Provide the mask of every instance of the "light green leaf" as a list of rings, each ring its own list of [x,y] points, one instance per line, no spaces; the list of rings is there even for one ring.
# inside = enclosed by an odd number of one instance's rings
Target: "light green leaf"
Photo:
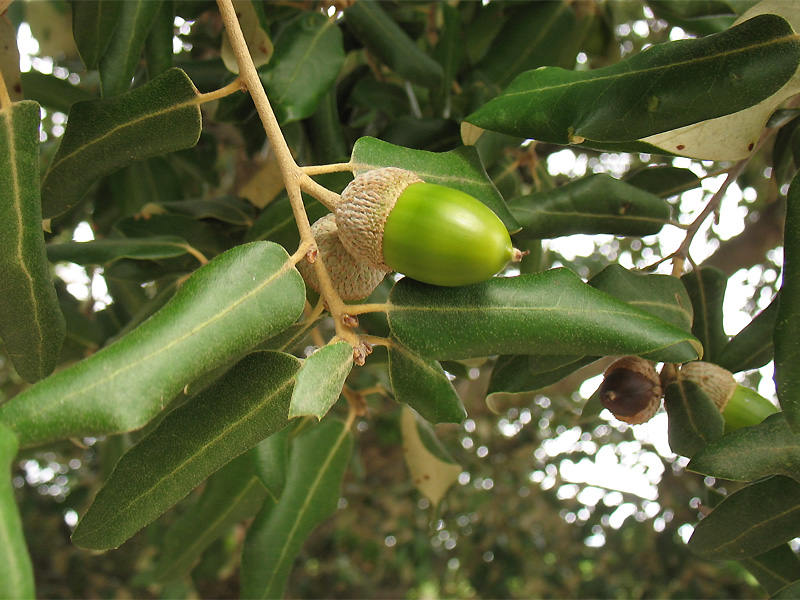
[[[669,445],[674,453],[687,457],[691,457],[705,446],[721,437],[724,430],[724,422],[722,416],[714,403],[701,389],[695,382],[683,379],[667,386],[664,401],[669,420],[668,431]]]
[[[412,407],[424,418],[431,423],[460,423],[468,416],[462,402],[440,364],[436,361],[424,358],[412,352],[394,340],[388,347],[389,361],[389,375],[395,399]]]
[[[780,293],[778,311],[773,337],[775,366],[774,377],[779,401],[787,421],[794,432],[800,431],[800,345],[798,341],[800,337],[800,173],[794,177],[787,196],[787,205],[784,232],[784,261],[782,275],[783,281]]]
[[[208,480],[200,498],[172,524],[165,537],[162,552],[154,574],[155,581],[166,583],[187,575],[208,546],[238,523],[255,516],[267,498],[267,491],[255,473],[253,449],[234,460],[211,476]]]
[[[35,592],[33,569],[26,545],[19,511],[16,504],[12,482],[12,466],[17,454],[18,442],[13,432],[0,422],[0,598],[9,599],[32,599],[36,597]]]
[[[800,481],[800,435],[792,433],[783,415],[775,414],[768,417],[760,424],[739,429],[724,436],[700,450],[694,455],[687,468],[691,471],[723,479],[738,481],[752,481],[770,475],[785,475]]]
[[[23,447],[65,438],[118,433],[139,428],[161,411],[167,402],[198,376],[241,356],[254,346],[292,324],[300,314],[305,301],[304,284],[298,272],[290,266],[285,250],[269,242],[258,242],[232,248],[197,270],[163,308],[137,328],[102,350],[27,389],[0,408],[0,418],[17,432]]]
[[[122,94],[129,90],[148,34],[161,7],[162,0],[125,0],[122,4],[117,25],[99,62],[100,79],[103,96],[108,98]]]
[[[418,47],[415,43],[386,12],[379,2],[356,2],[349,6],[344,13],[347,26],[366,48],[400,76],[422,87],[437,88],[443,77],[442,68],[436,61]]]
[[[519,230],[520,226],[511,214],[500,193],[494,185],[485,170],[476,149],[472,147],[461,147],[447,152],[437,153],[400,147],[374,138],[362,137],[354,145],[351,159],[357,175],[372,169],[391,166],[405,169],[414,172],[424,181],[458,189],[478,199],[494,211],[512,233]]]
[[[289,411],[290,418],[305,416],[316,416],[318,420],[323,417],[339,398],[345,381],[353,366],[353,350],[350,344],[344,341],[340,341],[325,346],[317,350],[304,361],[303,366],[297,376],[297,383],[294,390]]]
[[[449,456],[428,424],[423,422],[419,422],[413,410],[404,406],[401,415],[401,432],[403,440],[403,455],[414,485],[433,507],[437,507],[448,490],[457,480],[463,469]]]
[[[585,284],[573,273],[565,269],[555,269],[542,273],[506,278],[494,278],[476,285],[449,288],[426,285],[406,278],[396,283],[389,297],[388,321],[394,336],[412,351],[424,357],[436,359],[460,359],[498,354],[605,355],[635,354],[654,360],[682,363],[693,359],[702,353],[697,340],[655,316],[616,299]]]
[[[189,245],[186,241],[178,237],[162,236],[156,236],[149,238],[140,239],[122,238],[109,238],[83,242],[67,242],[47,245],[47,256],[52,262],[65,261],[83,265],[107,265],[124,258],[140,260],[155,260],[183,255],[187,253]]]
[[[103,550],[117,547],[185,496],[201,482],[229,462],[287,424],[287,412],[295,374],[299,366],[299,360],[287,354],[264,352],[249,355],[208,388],[167,415],[156,428],[125,453],[72,534],[72,541],[81,548]]]
[[[39,191],[39,140],[40,106],[31,100],[12,104],[0,110],[0,225],[0,334],[9,357],[20,377],[29,382],[37,381],[51,373],[58,362],[66,327],[59,305],[46,256]]]
[[[783,18],[773,15],[760,15],[724,32],[697,39],[679,40],[654,46],[616,64],[589,71],[569,71],[553,67],[545,67],[520,74],[500,96],[485,104],[465,119],[471,124],[511,135],[560,144],[590,142],[617,142],[630,141],[743,110],[771,96],[793,77],[800,62],[800,41]]]
[[[288,477],[284,491],[277,505],[261,512],[249,529],[243,550],[241,570],[242,598],[277,598],[282,596],[294,559],[310,533],[336,510],[341,491],[343,477],[352,453],[352,437],[345,423],[334,419],[328,419],[298,436],[292,444]]]
[[[800,535],[800,483],[790,478],[778,475],[752,484],[729,495],[704,518],[698,523],[688,544],[691,551],[705,558],[717,560],[739,560],[759,555]]]
[[[323,97],[334,83],[344,64],[344,52],[341,32],[334,19],[327,17],[320,12],[308,11],[289,24],[275,41],[275,52],[267,66],[259,70],[260,76],[280,124],[307,118],[314,113]]]
[[[606,233],[621,236],[643,236],[657,234],[669,219],[670,213],[669,205],[661,198],[608,175],[597,174],[579,179],[554,189],[515,198],[509,202],[509,208],[523,229],[516,235],[522,239],[548,239],[580,233],[585,234],[595,234]]]
[[[79,53],[86,68],[90,70],[96,68],[100,60],[105,53],[115,32],[123,11],[123,2],[100,0],[72,0],[71,4],[72,12],[72,33]]]
[[[76,205],[94,181],[134,161],[194,146],[198,141],[202,124],[196,89],[185,73],[179,69],[172,69],[150,82],[120,96],[108,99],[83,101],[73,104],[69,114],[69,122],[61,142],[42,183],[42,211],[45,218],[55,217]]]

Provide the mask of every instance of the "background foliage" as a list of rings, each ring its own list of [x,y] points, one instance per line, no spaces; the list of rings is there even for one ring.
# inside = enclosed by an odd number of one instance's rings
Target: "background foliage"
[[[4,191],[0,191],[0,336],[0,458],[8,475],[0,484],[1,531],[10,541],[0,552],[0,596],[47,597],[499,597],[790,597],[800,569],[796,554],[798,487],[796,363],[798,210],[797,108],[800,8],[795,2],[649,0],[621,2],[235,2],[256,68],[298,165],[352,162],[355,173],[377,166],[400,166],[468,191],[496,211],[528,256],[501,277],[471,288],[439,289],[389,277],[369,299],[386,309],[359,315],[359,332],[392,339],[356,368],[347,342],[324,345],[334,333],[330,318],[310,314],[317,300],[287,261],[301,242],[276,160],[248,93],[208,95],[234,81],[237,67],[216,3],[174,0],[0,2],[0,67],[12,104],[0,104]],[[674,364],[699,358],[722,365],[784,409],[757,426],[726,434],[708,398],[684,386],[667,391],[668,408],[647,425],[632,428],[614,419],[593,396],[610,356],[631,353]],[[352,174],[328,171],[315,179],[339,193]],[[309,194],[304,200],[311,223],[328,210]],[[366,407],[351,429],[354,406]]]

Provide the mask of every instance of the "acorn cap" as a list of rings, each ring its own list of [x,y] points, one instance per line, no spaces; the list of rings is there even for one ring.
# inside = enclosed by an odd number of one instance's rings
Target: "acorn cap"
[[[696,361],[682,365],[678,377],[695,382],[701,389],[714,403],[721,412],[725,409],[726,405],[736,391],[738,384],[731,372],[718,365],[702,361]]]
[[[651,419],[659,409],[661,403],[662,391],[660,379],[651,362],[636,356],[627,356],[617,360],[608,367],[604,375],[604,379],[599,389],[601,403],[618,419],[630,424],[641,424]]]
[[[388,270],[376,268],[358,261],[345,249],[340,240],[334,216],[332,213],[322,217],[311,226],[311,231],[317,243],[318,255],[323,261],[335,289],[343,301],[350,301],[361,300],[369,296],[380,283]],[[308,285],[319,293],[320,287],[314,266],[306,260],[301,260],[296,266]]]
[[[387,272],[394,270],[385,264],[383,254],[383,234],[386,221],[398,198],[409,185],[424,181],[412,172],[394,167],[385,167],[368,171],[357,176],[345,189],[341,195],[342,201],[335,207],[335,217],[340,233],[339,238],[347,251],[373,267]]]

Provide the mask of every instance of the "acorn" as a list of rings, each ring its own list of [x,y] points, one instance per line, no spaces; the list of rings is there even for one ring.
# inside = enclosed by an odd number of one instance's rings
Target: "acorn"
[[[388,270],[374,267],[358,261],[345,249],[339,238],[334,215],[330,213],[317,220],[311,227],[311,232],[316,241],[318,254],[321,258],[331,279],[334,288],[342,299],[346,301],[357,301],[368,297],[381,282]],[[307,284],[316,291],[320,292],[320,286],[314,266],[305,259],[298,263],[297,267]]]
[[[513,248],[507,229],[491,209],[468,194],[445,186],[427,183],[410,171],[392,167],[386,167],[368,171],[357,176],[341,194],[342,201],[334,208],[341,242],[354,257],[376,268],[396,271],[418,281],[441,286],[460,286],[479,282],[494,276],[512,259],[520,260],[521,254]]]
[[[764,418],[778,411],[776,406],[753,390],[737,383],[731,372],[716,364],[700,361],[683,364],[680,370],[680,377],[694,382],[714,403],[722,414],[725,425],[725,432],[731,431],[760,423]]]
[[[641,424],[651,419],[660,407],[662,395],[662,389],[659,376],[651,362],[636,356],[627,356],[619,359],[610,365],[604,373],[604,379],[598,391],[602,405],[606,408],[618,419],[630,424]]]

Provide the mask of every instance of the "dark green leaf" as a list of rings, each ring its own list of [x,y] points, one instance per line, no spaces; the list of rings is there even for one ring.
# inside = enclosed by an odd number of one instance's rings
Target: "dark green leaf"
[[[289,417],[314,416],[321,420],[339,398],[345,381],[353,366],[353,349],[347,341],[339,341],[322,347],[306,358],[300,371],[297,376],[297,383],[294,390],[289,411]]]
[[[334,83],[344,63],[344,53],[341,33],[335,21],[319,12],[308,11],[287,26],[275,41],[275,51],[269,63],[260,70],[261,79],[280,123],[285,123],[306,118],[315,112],[322,98]]]
[[[255,516],[267,497],[267,491],[255,473],[253,449],[228,464],[210,477],[199,499],[172,524],[164,540],[162,552],[154,576],[155,580],[161,583],[169,582],[188,574],[195,563],[207,547],[237,523]]]
[[[782,588],[777,592],[771,596],[771,600],[793,600],[800,597],[800,579]]]
[[[667,386],[664,401],[669,420],[668,433],[669,445],[674,453],[687,457],[691,457],[705,446],[721,437],[724,430],[724,421],[718,409],[711,399],[692,381],[682,379]]]
[[[693,310],[690,298],[684,286],[679,279],[668,275],[646,274],[629,271],[620,265],[612,264],[605,268],[587,283],[592,286],[651,314],[687,332],[691,331],[693,319]]]
[[[494,278],[476,285],[451,288],[430,286],[405,278],[395,285],[389,297],[388,319],[393,334],[410,350],[424,357],[441,360],[505,354],[613,355],[634,354],[661,361],[684,362],[695,359],[701,351],[697,340],[658,318],[586,285],[573,273],[565,269],[556,269],[543,273],[507,278]]]
[[[83,242],[67,242],[47,245],[47,256],[52,262],[67,261],[82,265],[107,265],[124,258],[140,260],[155,260],[183,255],[188,251],[189,245],[185,240],[175,237],[158,236],[150,238],[141,239],[119,238],[112,238]]]
[[[509,211],[501,195],[486,173],[476,149],[468,146],[442,153],[436,153],[399,147],[370,137],[361,137],[354,145],[351,160],[359,174],[372,169],[390,166],[403,168],[415,173],[426,182],[438,184],[458,189],[478,199],[494,211],[512,233],[519,230],[520,226]]]
[[[760,313],[743,329],[725,345],[716,363],[734,373],[747,370],[758,369],[771,361],[773,357],[773,335],[778,314],[778,302],[777,297],[770,305]]]
[[[14,496],[14,487],[12,483],[12,466],[17,454],[18,442],[14,432],[0,422],[0,541],[0,597],[11,599],[32,599],[36,597],[32,564],[26,546],[21,519]]]
[[[800,436],[792,433],[783,415],[777,414],[768,417],[760,424],[736,430],[710,444],[695,454],[687,468],[695,472],[723,479],[738,481],[752,481],[770,475],[785,475],[800,481]]]
[[[274,241],[288,250],[292,251],[298,247],[300,238],[295,217],[288,196],[284,194],[269,204],[262,212],[256,220],[253,226],[246,232],[246,241],[267,240]],[[305,201],[306,211],[311,224],[323,216],[329,213],[328,209],[318,201],[312,199]]]
[[[159,516],[217,470],[270,435],[286,426],[288,408],[295,374],[299,367],[298,359],[282,353],[262,352],[250,354],[211,386],[167,415],[161,423],[123,456],[74,531],[71,539],[79,547],[97,550],[116,548],[141,528]]]
[[[758,555],[789,541],[800,535],[800,483],[790,478],[778,475],[749,485],[725,498],[717,507],[696,526],[688,545],[690,550],[704,558],[740,560]]]
[[[21,101],[0,110],[0,216],[0,331],[0,337],[17,372],[25,381],[34,382],[50,374],[57,364],[66,328],[53,284],[45,249],[39,190],[39,141],[40,107],[33,101]]]
[[[780,293],[778,312],[773,336],[775,364],[774,378],[781,407],[788,422],[793,431],[800,432],[800,345],[798,341],[800,337],[800,173],[794,177],[787,196],[787,208],[784,232],[784,248],[783,281]]]
[[[63,80],[51,75],[45,74],[32,70],[21,75],[23,90],[26,98],[31,99],[48,108],[66,113],[70,110],[71,106],[76,102],[90,100],[96,98],[93,94],[71,83],[67,80]]]
[[[696,188],[701,185],[701,180],[691,169],[668,166],[656,166],[637,170],[622,180],[627,183],[663,198],[668,198],[686,190]]]
[[[426,359],[410,351],[402,345],[394,341],[388,346],[389,362],[389,374],[393,392],[396,400],[410,405],[424,418],[432,424],[445,422],[454,423],[461,423],[467,415],[462,402],[440,364],[433,360]]]
[[[546,67],[524,73],[517,77],[502,94],[467,117],[467,121],[479,127],[522,137],[560,144],[584,141],[630,141],[743,110],[767,98],[782,87],[796,71],[800,60],[800,41],[785,20],[775,15],[760,15],[726,31],[699,39],[681,40],[657,45],[612,65],[589,71],[569,71],[553,67]]]
[[[742,565],[756,578],[761,586],[770,594],[774,594],[791,583],[800,580],[800,560],[788,544],[784,544],[764,553],[741,561]]]
[[[273,502],[277,502],[282,493],[285,486],[289,459],[289,441],[292,428],[291,425],[271,435],[253,449],[254,466],[256,475],[266,489]]]
[[[172,69],[154,80],[119,97],[75,103],[70,110],[67,129],[42,183],[42,210],[45,218],[55,217],[76,205],[94,181],[134,161],[194,146],[199,138],[201,119],[196,90],[184,72],[179,69]]]
[[[249,528],[243,551],[241,571],[242,598],[276,598],[281,597],[294,560],[309,534],[336,509],[346,468],[351,456],[353,440],[345,424],[338,420],[328,419],[299,436],[292,443],[288,476],[285,489],[276,506],[263,511]]]
[[[235,225],[249,227],[254,223],[253,206],[245,200],[234,196],[222,196],[216,198],[161,202],[161,203],[147,207],[151,213],[163,210],[173,214],[179,214],[192,217],[196,219],[212,219]]]
[[[71,4],[72,10],[72,31],[75,42],[82,60],[87,69],[95,69],[113,37],[122,14],[123,6],[122,2],[102,0],[73,0]]]
[[[118,19],[118,24],[99,63],[100,78],[103,97],[108,98],[122,94],[129,90],[149,31],[161,7],[162,0],[126,0],[122,5]]]
[[[197,270],[159,312],[110,346],[27,389],[0,408],[0,418],[16,431],[23,447],[70,437],[108,434],[133,430],[145,424],[163,408],[165,403],[199,375],[237,358],[257,344],[292,324],[300,314],[305,301],[304,284],[298,272],[289,266],[287,253],[272,243],[258,242],[233,248]]]
[[[728,342],[728,337],[725,333],[723,323],[723,302],[728,279],[723,272],[713,267],[704,267],[681,276],[681,281],[684,285],[691,299],[694,317],[692,328],[693,335],[702,342],[704,351],[703,360],[715,363]]]
[[[147,75],[148,79],[153,79],[173,67],[175,27],[175,9],[173,0],[162,0],[161,6],[152,24],[145,41],[144,51]]]
[[[540,355],[533,356],[527,355],[518,355],[514,356],[503,356],[499,358],[492,372],[487,394],[498,393],[519,393],[536,391],[558,382],[580,368],[595,361],[597,357],[584,357]]]
[[[344,11],[347,26],[366,48],[400,76],[420,86],[434,88],[439,85],[443,77],[443,71],[439,64],[417,46],[381,6],[380,2],[355,2]]]
[[[547,239],[580,233],[585,234],[597,234],[604,233],[622,236],[644,236],[658,233],[670,217],[669,205],[659,197],[607,175],[590,175],[554,189],[515,198],[508,203],[511,212],[523,228],[517,235],[525,239]]]

